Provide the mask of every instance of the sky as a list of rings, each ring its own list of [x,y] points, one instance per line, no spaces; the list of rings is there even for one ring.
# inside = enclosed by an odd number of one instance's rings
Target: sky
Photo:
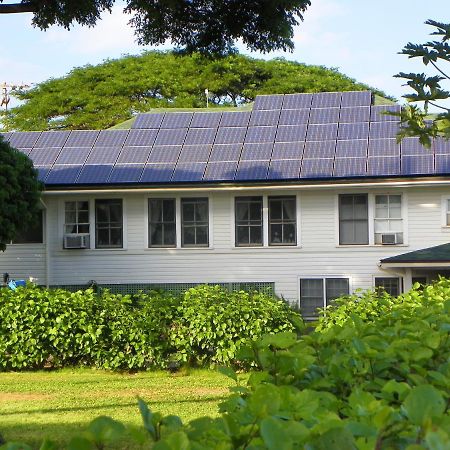
[[[425,4],[419,0],[311,0],[312,4],[304,15],[304,21],[296,28],[294,37],[295,49],[292,53],[274,52],[265,55],[249,52],[239,45],[240,52],[255,57],[267,58],[280,57],[308,64],[316,64],[337,68],[344,74],[382,90],[399,99],[410,90],[402,85],[402,80],[392,78],[397,72],[424,72],[424,66],[419,62],[397,54],[407,42],[422,43],[430,39],[431,28],[423,23],[428,19],[450,23],[450,11],[447,0],[430,0]],[[76,26],[70,31],[54,26],[45,31],[31,27],[31,14],[16,14],[0,15],[0,82],[33,84],[52,78],[64,76],[74,67],[99,63],[108,58],[117,58],[124,54],[136,54],[151,48],[137,45],[133,31],[127,24],[130,17],[122,13],[123,3],[119,1],[111,14],[106,13],[94,28]],[[171,48],[168,44],[158,49]],[[6,4],[13,0],[5,0]]]

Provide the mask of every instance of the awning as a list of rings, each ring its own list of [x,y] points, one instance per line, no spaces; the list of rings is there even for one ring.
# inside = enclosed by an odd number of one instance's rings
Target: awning
[[[435,268],[450,268],[450,243],[448,243],[426,248],[414,251],[383,259],[380,262],[382,268],[408,267]]]

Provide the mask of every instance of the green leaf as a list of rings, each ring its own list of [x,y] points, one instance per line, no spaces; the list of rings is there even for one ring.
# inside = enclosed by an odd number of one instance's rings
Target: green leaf
[[[402,406],[407,416],[414,425],[423,426],[428,419],[441,415],[445,411],[446,403],[441,393],[431,385],[421,385],[413,388],[406,398]]]
[[[219,372],[224,375],[232,379],[236,382],[238,382],[237,374],[236,373],[232,368],[224,366],[220,366],[218,369]]]
[[[75,436],[75,437],[71,439],[68,445],[67,450],[95,450],[96,448],[93,442],[92,442],[85,437],[79,436]]]
[[[261,435],[263,439],[265,445],[268,450],[290,450],[292,447],[292,442],[289,435],[286,432],[285,428],[280,421],[272,417],[267,417],[262,420],[260,425]]]

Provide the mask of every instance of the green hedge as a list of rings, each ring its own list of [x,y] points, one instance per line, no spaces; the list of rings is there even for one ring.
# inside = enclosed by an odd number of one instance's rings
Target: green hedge
[[[226,363],[234,359],[235,353],[242,343],[249,339],[256,339],[263,334],[294,329],[293,322],[298,323],[299,317],[283,302],[263,293],[231,292],[217,286],[201,286],[190,289],[180,296],[159,292],[144,293],[134,296],[113,295],[106,291],[97,296],[92,290],[80,291],[72,293],[59,289],[44,289],[31,286],[14,291],[0,289],[0,370],[40,369],[46,367],[88,366],[111,369],[138,370],[152,368],[161,368],[182,363],[205,364]]]

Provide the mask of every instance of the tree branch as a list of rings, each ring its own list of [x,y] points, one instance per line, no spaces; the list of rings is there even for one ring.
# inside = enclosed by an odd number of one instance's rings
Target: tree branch
[[[437,69],[435,70],[437,70],[444,76],[448,79],[450,80],[450,77],[445,73],[432,61],[429,62]]]
[[[31,12],[36,12],[36,6],[29,2],[24,2],[26,3],[6,4],[0,4],[0,14],[18,13]]]

